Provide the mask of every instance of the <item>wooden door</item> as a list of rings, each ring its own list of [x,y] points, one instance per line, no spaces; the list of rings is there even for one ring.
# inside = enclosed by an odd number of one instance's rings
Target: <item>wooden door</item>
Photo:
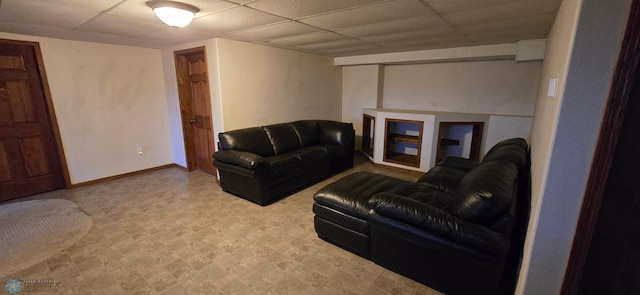
[[[196,48],[175,53],[177,79],[180,100],[183,129],[185,140],[185,146],[187,162],[187,168],[189,171],[198,170],[214,175],[216,174],[216,169],[213,163],[212,155],[215,151],[215,145],[212,118],[212,112],[206,58],[204,48]]]
[[[62,172],[60,158],[52,125],[52,118],[45,96],[45,88],[41,76],[34,45],[23,42],[0,40],[0,201],[21,197],[63,188],[65,184]]]

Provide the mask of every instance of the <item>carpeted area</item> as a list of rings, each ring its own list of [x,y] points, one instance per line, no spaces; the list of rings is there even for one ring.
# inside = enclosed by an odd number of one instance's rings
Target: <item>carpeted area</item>
[[[19,202],[0,205],[0,256],[0,277],[15,273],[44,261],[72,245],[83,237],[90,229],[92,225],[92,218],[85,213],[77,204],[69,200],[55,199],[44,199]]]

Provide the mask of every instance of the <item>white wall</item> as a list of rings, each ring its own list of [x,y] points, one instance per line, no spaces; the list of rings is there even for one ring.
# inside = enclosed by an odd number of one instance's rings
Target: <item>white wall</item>
[[[342,68],[342,121],[347,122],[353,122],[356,134],[355,150],[361,150],[362,137],[363,109],[368,108],[377,108],[379,92],[379,75],[380,65],[365,65],[361,66],[347,66]]]
[[[393,65],[385,66],[383,100],[383,109],[421,110],[506,115],[532,116],[534,107],[541,67],[541,61],[517,62],[510,60],[496,60],[492,61],[469,61],[406,65]]]
[[[341,69],[333,65],[333,59],[326,57],[224,39],[211,39],[200,42],[191,43],[163,50],[162,57],[171,131],[171,143],[173,147],[173,158],[175,163],[186,167],[184,144],[181,122],[174,59],[174,51],[204,46],[207,58],[214,130],[216,141],[218,133],[228,130],[308,119],[341,120]]]
[[[306,119],[341,120],[341,87],[342,77],[341,68],[333,65],[333,59],[328,57],[269,47],[225,39],[218,39],[218,63],[220,75],[220,90],[225,130],[229,130]]]
[[[72,184],[80,183],[172,163],[171,146],[167,144],[169,140],[168,118],[165,94],[163,84],[160,50],[56,39],[4,33],[0,33],[0,38],[40,42],[41,48],[56,115]],[[143,145],[144,153],[141,157],[137,153],[137,145]]]
[[[559,294],[570,252],[604,108],[617,58],[629,10],[630,0],[599,1],[595,0],[564,0],[548,39],[547,51],[544,63],[532,131],[531,147],[532,155],[532,211],[523,264],[516,294]],[[559,78],[560,84],[557,99],[547,98],[546,84],[550,78]]]

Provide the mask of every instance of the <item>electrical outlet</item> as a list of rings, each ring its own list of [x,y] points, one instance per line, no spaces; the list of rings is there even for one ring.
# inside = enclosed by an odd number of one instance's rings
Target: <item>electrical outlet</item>
[[[438,105],[438,101],[431,101],[431,106],[433,107],[437,107]]]

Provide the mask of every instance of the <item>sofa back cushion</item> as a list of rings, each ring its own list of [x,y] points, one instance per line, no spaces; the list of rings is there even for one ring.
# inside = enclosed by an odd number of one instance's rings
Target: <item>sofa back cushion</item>
[[[274,155],[274,151],[267,135],[263,128],[259,127],[253,127],[251,128],[241,129],[219,133],[218,137],[219,137],[220,148],[223,150],[233,150],[249,152],[265,157]]]
[[[482,164],[465,175],[460,182],[457,191],[453,194],[454,202],[451,213],[463,219],[484,225],[488,224],[508,211],[510,207],[517,189],[518,170],[514,163],[506,161],[498,160]]]
[[[516,145],[507,145],[494,149],[483,158],[482,163],[487,163],[493,161],[497,161],[501,160],[511,162],[515,164],[520,169],[528,167],[528,151],[520,146]]]
[[[277,155],[285,153],[289,151],[300,149],[300,143],[297,135],[293,128],[290,124],[285,123],[283,124],[276,124],[263,127],[269,139],[273,149],[274,153]]]
[[[328,144],[339,145],[346,148],[350,146],[353,142],[354,132],[353,125],[350,123],[345,123],[333,121],[319,120],[318,124],[320,131],[320,142],[323,144]]]
[[[300,120],[302,121],[297,121],[290,123],[293,129],[297,136],[300,146],[304,147],[321,143],[320,142],[320,135],[317,122],[312,120]]]

